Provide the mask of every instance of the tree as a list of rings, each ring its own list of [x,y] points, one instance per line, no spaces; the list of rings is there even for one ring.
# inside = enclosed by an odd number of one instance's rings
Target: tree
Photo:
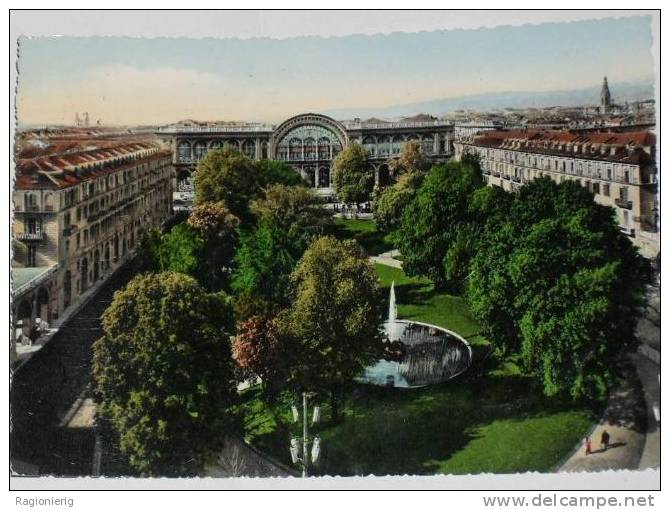
[[[199,278],[205,287],[212,290],[218,290],[226,288],[231,270],[237,239],[237,229],[240,223],[239,219],[231,213],[222,203],[212,202],[205,202],[195,206],[186,222],[200,237],[203,241],[203,247],[200,251],[202,273]]]
[[[456,161],[434,167],[424,181],[413,200],[403,209],[402,216],[396,238],[397,244],[404,258],[403,268],[409,275],[424,275],[429,277],[438,289],[448,289],[452,291],[459,292],[464,284],[463,278],[466,273],[472,244],[467,240],[473,229],[469,203],[475,191],[483,186],[481,173],[471,166]]]
[[[187,222],[190,227],[201,234],[204,239],[217,239],[221,240],[229,238],[233,235],[235,230],[239,225],[239,218],[230,213],[224,204],[215,202],[202,202],[194,207],[189,216]]]
[[[160,230],[156,228],[149,228],[144,234],[139,242],[135,259],[135,266],[139,272],[146,271],[155,271],[159,266],[159,251],[162,240],[162,234]]]
[[[404,208],[413,200],[424,179],[424,174],[415,171],[411,171],[400,175],[396,183],[380,191],[373,205],[374,218],[378,229],[383,232],[389,233],[398,229]]]
[[[251,232],[243,235],[238,249],[235,255],[233,276],[231,287],[238,297],[238,313],[243,317],[263,313],[271,313],[287,305],[290,279],[290,275],[296,264],[297,258],[292,253],[290,244],[284,232],[262,224]]]
[[[291,351],[297,354],[291,359],[290,368],[291,378],[299,390],[326,391],[330,394],[333,421],[339,421],[343,394],[361,372],[378,357],[381,343],[381,311],[377,305],[378,283],[373,267],[354,240],[339,241],[332,237],[326,236],[315,240],[305,252],[291,276],[293,292],[291,306],[279,316],[278,323],[280,334],[290,338],[294,345]]]
[[[196,205],[206,202],[221,202],[228,208],[230,212],[244,222],[249,219],[248,205],[250,200],[259,196],[262,191],[260,184],[259,167],[250,159],[237,150],[228,147],[210,150],[198,163],[194,176],[195,200]]]
[[[220,294],[209,294],[190,276],[169,272],[136,276],[122,291],[115,293],[113,301],[102,317],[103,336],[93,345],[93,373],[99,417],[108,421],[119,436],[121,450],[129,455],[131,466],[143,475],[183,475],[197,472],[207,452],[216,449],[225,432],[234,430],[235,423],[228,411],[236,401],[236,387],[230,350],[229,337],[233,331],[233,318],[229,300]]]
[[[203,241],[199,234],[187,224],[182,223],[173,227],[170,232],[163,234],[158,249],[158,264],[161,271],[169,271],[182,273],[197,277],[201,276],[204,245]]]
[[[548,179],[540,179],[525,185],[514,199],[506,220],[488,226],[472,262],[468,288],[468,297],[473,313],[483,326],[484,332],[501,351],[520,354],[524,370],[541,382],[547,395],[565,394],[576,398],[602,398],[615,377],[617,362],[623,354],[634,348],[634,330],[640,302],[640,259],[629,240],[620,236],[612,209],[595,203],[591,194],[575,182],[557,184]]]
[[[254,162],[257,168],[259,182],[259,186],[264,189],[273,184],[282,184],[286,186],[305,186],[307,183],[300,174],[284,161],[267,159]]]
[[[280,344],[277,329],[273,319],[268,316],[260,316],[256,315],[249,318],[238,325],[238,332],[232,343],[232,352],[233,358],[242,370],[246,377],[257,377],[261,379],[266,397],[270,401],[274,400],[280,383],[280,379],[283,375],[281,368]]]
[[[295,246],[294,254],[299,257],[314,237],[322,234],[332,223],[332,216],[331,212],[323,208],[320,198],[313,190],[302,186],[288,186],[281,184],[275,184],[266,188],[264,197],[257,199],[251,203],[251,209],[259,224],[284,232]]]
[[[405,143],[398,157],[392,158],[389,164],[393,175],[396,179],[403,174],[411,172],[426,173],[430,168],[430,162],[427,157],[419,140],[412,140]]]
[[[369,156],[366,150],[360,145],[356,143],[351,143],[340,152],[333,163],[333,184],[338,197],[341,201],[347,204],[357,204],[368,201],[370,199],[374,184],[374,179],[369,162]]]

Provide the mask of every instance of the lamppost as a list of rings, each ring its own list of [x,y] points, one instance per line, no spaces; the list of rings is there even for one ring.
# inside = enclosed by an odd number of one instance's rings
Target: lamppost
[[[303,425],[302,440],[297,437],[292,437],[290,445],[290,450],[293,463],[301,466],[302,470],[302,477],[308,477],[308,467],[310,463],[317,464],[320,454],[320,439],[317,435],[311,440],[312,444],[311,453],[309,447],[310,441],[308,419],[308,399],[314,396],[314,393],[302,392],[302,405],[303,409],[302,413]],[[316,405],[313,407],[312,420],[312,424],[317,424],[320,420],[320,407]],[[298,423],[300,416],[297,406],[293,405],[291,409],[294,423]]]

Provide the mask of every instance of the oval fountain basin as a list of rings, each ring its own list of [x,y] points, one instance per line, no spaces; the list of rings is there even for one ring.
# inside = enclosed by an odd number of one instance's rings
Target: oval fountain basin
[[[386,321],[384,327],[387,337],[402,344],[402,351],[396,360],[382,359],[366,369],[360,377],[356,378],[358,382],[382,386],[406,388],[417,388],[446,381],[464,372],[470,366],[472,355],[471,348],[465,339],[453,332],[430,324],[404,320]]]

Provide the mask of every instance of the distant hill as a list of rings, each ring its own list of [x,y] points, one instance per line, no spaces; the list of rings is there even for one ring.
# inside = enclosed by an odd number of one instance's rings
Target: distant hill
[[[433,100],[378,108],[346,108],[329,110],[322,112],[337,119],[365,118],[374,117],[391,118],[409,116],[424,112],[436,115],[442,115],[457,110],[474,110],[483,111],[510,108],[524,108],[558,106],[571,106],[594,105],[599,103],[601,84],[592,87],[569,90],[538,92],[532,92],[514,91],[482,94]],[[654,86],[652,81],[609,83],[614,103],[654,98]]]

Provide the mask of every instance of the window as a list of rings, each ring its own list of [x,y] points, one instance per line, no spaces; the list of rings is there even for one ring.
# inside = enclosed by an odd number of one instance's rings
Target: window
[[[27,254],[26,267],[36,267],[36,246],[32,244],[31,243],[28,247]]]
[[[592,188],[593,193],[596,194],[600,194],[600,184],[598,183],[593,183]]]
[[[608,184],[603,184],[603,195],[609,197],[610,195],[610,185]]]
[[[81,238],[81,234],[79,233],[77,233],[76,240],[76,248],[79,249],[80,247]]]
[[[32,217],[31,217],[27,219],[26,223],[26,227],[27,233],[32,234],[34,234],[38,232],[38,223],[36,218]]]

